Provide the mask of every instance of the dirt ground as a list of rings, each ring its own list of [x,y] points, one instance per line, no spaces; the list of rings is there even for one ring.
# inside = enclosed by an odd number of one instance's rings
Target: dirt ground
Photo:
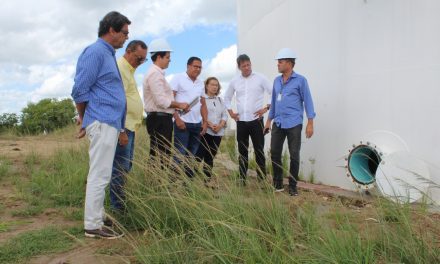
[[[21,197],[11,177],[0,179],[0,223],[16,223],[7,230],[0,233],[0,243],[25,232],[36,230],[51,226],[67,229],[74,226],[82,226],[82,221],[67,220],[59,209],[51,208],[45,209],[40,215],[29,217],[23,217],[13,216],[13,212],[24,208],[28,205]],[[27,173],[24,166],[27,156],[32,153],[38,157],[47,157],[53,154],[59,149],[74,147],[86,149],[87,139],[75,139],[76,130],[71,129],[61,133],[44,136],[26,137],[0,137],[0,163],[4,158],[12,163],[11,174],[17,175],[22,180],[27,180]],[[31,259],[28,263],[37,264],[49,263],[54,264],[67,263],[71,264],[80,263],[130,263],[131,257],[121,257],[118,252],[123,252],[127,246],[123,240],[109,241],[103,240],[71,238],[76,242],[74,247],[68,251],[60,253],[39,256]],[[327,205],[331,200],[340,199],[345,206],[345,210],[350,210],[359,214],[368,215],[368,211],[372,206],[370,197],[361,197],[357,194],[334,187],[303,183],[299,183],[301,194],[291,206],[296,207],[295,203],[299,203],[314,200],[317,205],[322,207],[322,214],[332,209]],[[237,166],[227,158],[226,154],[220,154],[216,162],[221,166],[230,170]],[[250,181],[257,176],[254,171],[250,171]],[[360,217],[364,222],[367,217]]]
[[[1,205],[0,218],[2,223],[14,223],[4,232],[0,232],[0,244],[9,239],[26,232],[40,229],[51,226],[58,227],[62,230],[70,227],[83,225],[81,221],[77,222],[70,220],[66,220],[62,212],[54,208],[45,209],[44,212],[36,216],[29,217],[13,216],[13,212],[24,208],[28,205],[21,198],[11,177],[6,177],[6,179],[0,179],[0,199]],[[31,153],[39,157],[47,157],[55,153],[56,151],[67,147],[72,148],[84,146],[86,139],[79,140],[75,138],[75,130],[71,129],[72,131],[65,132],[58,134],[44,135],[32,137],[0,137],[0,157],[11,162],[11,174],[23,176],[20,180],[27,180],[24,165],[25,160]],[[112,264],[127,263],[127,261],[117,256],[110,256],[106,250],[110,252],[117,242],[123,244],[120,242],[90,239],[84,239],[82,240],[76,240],[75,246],[69,251],[55,254],[39,256],[31,259],[28,263],[37,264],[56,264],[67,263],[71,264],[96,263],[108,263]],[[107,254],[99,253],[103,252]]]

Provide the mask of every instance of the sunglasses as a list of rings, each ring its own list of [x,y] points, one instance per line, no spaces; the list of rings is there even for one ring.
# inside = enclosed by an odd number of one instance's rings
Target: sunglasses
[[[137,62],[140,64],[141,64],[148,60],[146,57],[144,57],[136,55]]]

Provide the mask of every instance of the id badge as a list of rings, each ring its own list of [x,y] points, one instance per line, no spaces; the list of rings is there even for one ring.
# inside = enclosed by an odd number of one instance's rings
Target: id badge
[[[277,101],[281,101],[282,97],[282,95],[280,92],[277,97]]]

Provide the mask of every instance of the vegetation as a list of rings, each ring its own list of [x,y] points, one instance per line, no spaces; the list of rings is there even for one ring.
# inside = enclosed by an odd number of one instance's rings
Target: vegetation
[[[293,198],[285,194],[273,193],[269,182],[259,183],[251,178],[247,187],[237,186],[233,176],[236,172],[231,169],[216,165],[214,171],[214,179],[217,184],[215,188],[207,188],[204,183],[199,164],[190,161],[187,165],[197,170],[195,179],[189,180],[180,168],[162,168],[157,162],[148,160],[145,132],[136,135],[137,144],[133,171],[128,175],[127,192],[127,213],[114,215],[127,235],[124,240],[120,240],[112,247],[99,252],[128,255],[140,263],[437,263],[440,258],[440,226],[438,216],[430,214],[424,205],[416,206],[394,203],[385,199],[377,198],[373,202],[341,200],[333,197],[325,199],[314,193],[302,191],[299,197]],[[26,171],[30,174],[29,182],[16,182],[29,206],[21,211],[23,217],[27,213],[39,214],[44,208],[53,207],[60,208],[67,219],[81,220],[88,163],[85,140],[84,145],[79,149],[64,149],[46,160],[32,153],[26,160]],[[47,229],[21,235],[0,245],[0,263],[22,262],[31,256],[66,249],[73,243],[57,229]],[[221,152],[232,153],[231,149],[222,145]],[[79,236],[82,225],[78,224],[77,231],[69,233]],[[5,232],[10,227],[4,222],[0,227]],[[222,144],[235,141],[225,138]],[[130,247],[121,247],[121,243]]]
[[[31,257],[39,254],[59,252],[70,248],[73,244],[73,242],[69,236],[61,231],[51,227],[22,234],[12,239],[5,243],[0,245],[0,263],[24,263]],[[80,229],[72,229],[68,232],[72,235],[78,235]]]
[[[25,133],[36,134],[46,132],[50,132],[58,128],[61,128],[69,124],[73,123],[73,119],[75,115],[75,108],[71,99],[58,100],[56,99],[44,99],[39,102],[35,104],[30,102],[27,107],[22,110],[21,123],[21,131]]]
[[[17,126],[18,126],[19,121],[19,117],[17,114],[13,113],[4,113],[0,115],[0,132],[15,128]]]
[[[43,99],[37,103],[29,103],[26,107],[22,109],[22,113],[20,116],[14,113],[3,113],[0,117],[0,132],[4,133],[9,131],[16,134],[31,134],[33,135],[41,133],[48,133],[73,123],[75,115],[75,109],[72,99],[66,99],[60,100],[54,99]]]

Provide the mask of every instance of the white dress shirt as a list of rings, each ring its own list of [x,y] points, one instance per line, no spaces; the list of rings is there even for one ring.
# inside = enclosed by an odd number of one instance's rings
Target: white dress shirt
[[[272,85],[266,77],[258,73],[253,72],[247,77],[245,77],[241,74],[233,79],[230,83],[228,88],[224,96],[224,102],[227,109],[232,109],[231,104],[232,99],[234,94],[236,99],[237,111],[240,121],[252,121],[258,118],[254,113],[263,108],[264,106],[264,95],[265,91],[269,96],[267,97],[270,98],[272,90]]]
[[[170,83],[172,90],[176,92],[175,99],[178,102],[184,102],[190,104],[197,97],[199,101],[195,105],[191,107],[190,111],[180,116],[183,121],[187,123],[200,123],[202,120],[201,111],[200,113],[201,106],[200,99],[204,94],[204,84],[198,77],[194,82],[185,72],[175,75]]]

